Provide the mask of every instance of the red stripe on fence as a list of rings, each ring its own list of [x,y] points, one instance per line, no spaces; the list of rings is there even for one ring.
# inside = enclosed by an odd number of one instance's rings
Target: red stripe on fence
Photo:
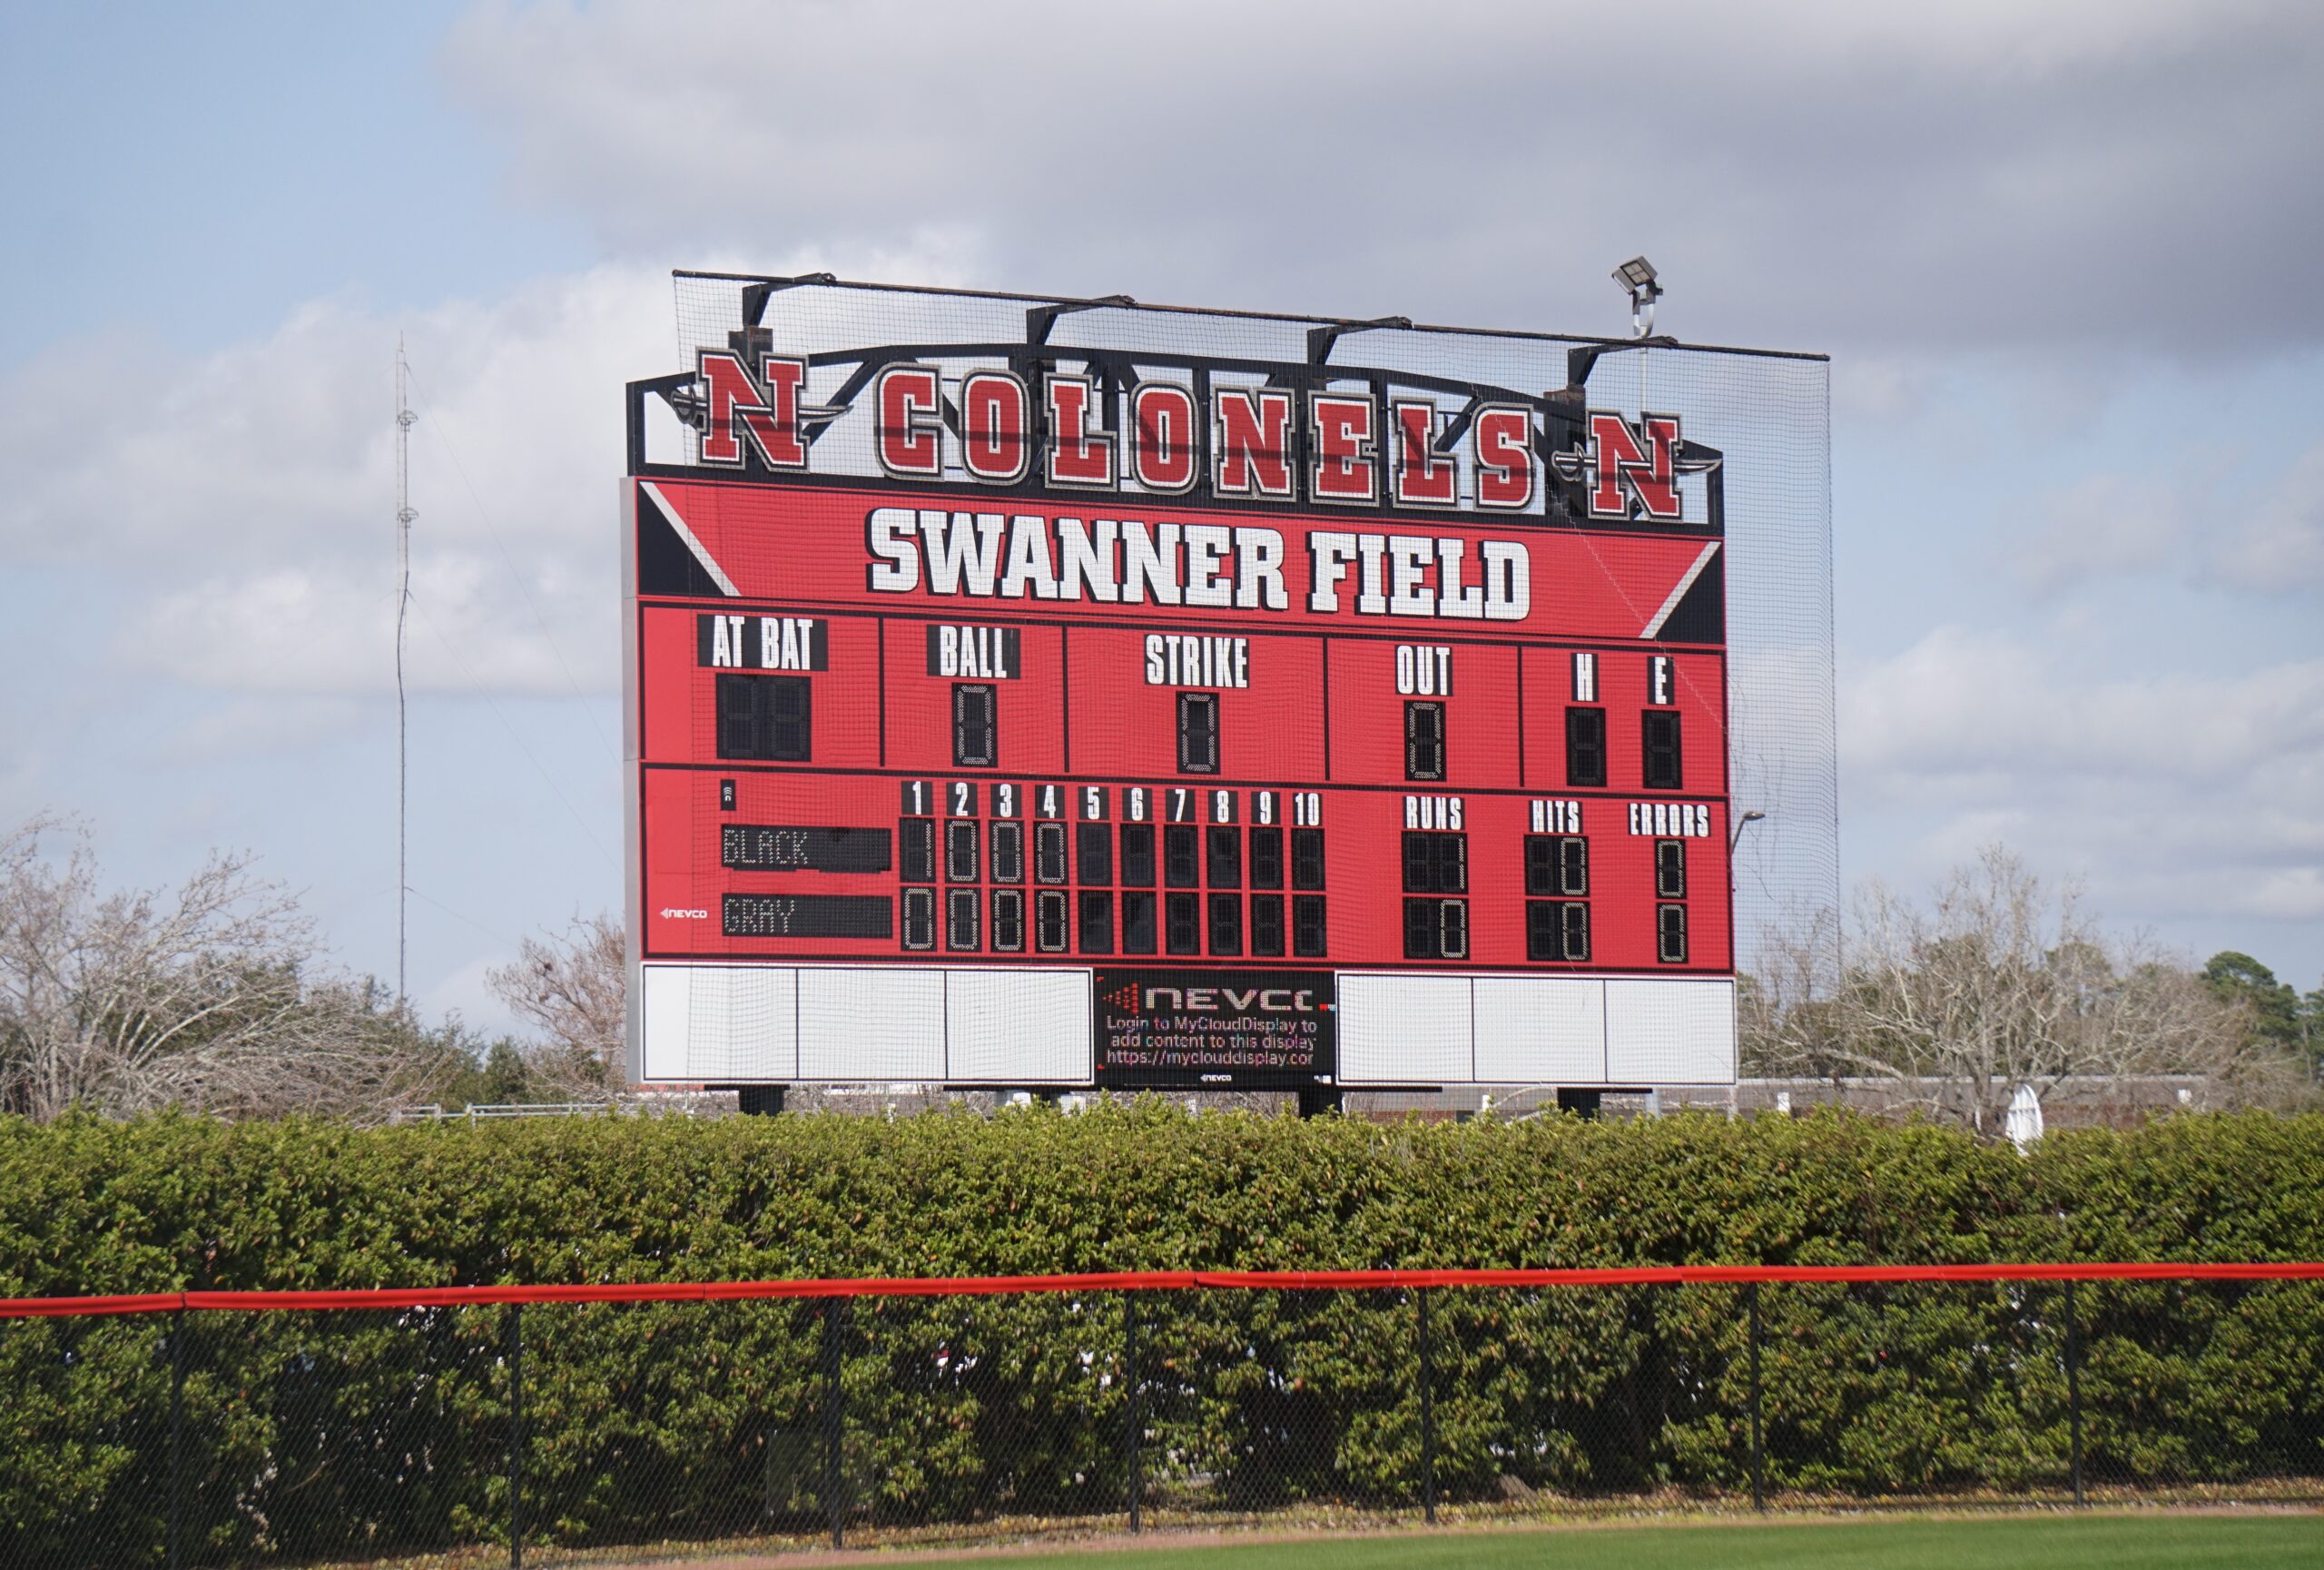
[[[492,1304],[684,1302],[859,1297],[926,1297],[1195,1289],[1359,1290],[1379,1289],[1652,1286],[1762,1283],[1811,1284],[2105,1280],[2324,1280],[2324,1262],[2136,1262],[1796,1266],[1705,1265],[1506,1269],[1130,1272],[995,1277],[816,1279],[737,1281],[475,1286],[293,1291],[199,1291],[112,1296],[0,1298],[0,1318],[106,1316],[175,1311],[340,1311]]]

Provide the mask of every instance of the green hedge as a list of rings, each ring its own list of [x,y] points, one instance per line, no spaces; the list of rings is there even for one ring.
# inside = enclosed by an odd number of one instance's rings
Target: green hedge
[[[2135,1133],[2054,1133],[2028,1159],[1938,1130],[1838,1118],[1433,1125],[1187,1116],[1151,1102],[1068,1116],[556,1121],[356,1131],[327,1123],[0,1123],[0,1295],[1155,1269],[2324,1258],[2324,1118],[2180,1117]],[[171,1357],[184,1356],[189,1562],[368,1555],[505,1537],[510,1369],[502,1310],[197,1317],[182,1348],[156,1318],[0,1326],[0,1564],[142,1563],[161,1541]],[[527,1535],[590,1544],[811,1526],[824,1516],[820,1307],[760,1304],[528,1308],[524,1318]],[[1748,1487],[1746,1298],[1737,1288],[1444,1292],[1432,1295],[1438,1486],[1449,1500],[1676,1491],[1729,1497]],[[1126,1487],[1125,1302],[1090,1297],[858,1301],[842,1325],[845,1510],[852,1520],[900,1525],[1118,1509]],[[1762,1356],[1769,1484],[1846,1496],[2057,1488],[2066,1476],[2063,1287],[1766,1288]],[[1199,1291],[1139,1298],[1145,1471],[1157,1507],[1403,1506],[1421,1488],[1420,1407],[1409,1295]],[[2324,1289],[2160,1283],[2079,1289],[2087,1462],[2097,1485],[2324,1484]]]

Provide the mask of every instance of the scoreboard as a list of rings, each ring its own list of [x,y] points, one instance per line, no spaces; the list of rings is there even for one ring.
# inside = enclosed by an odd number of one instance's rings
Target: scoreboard
[[[1600,1086],[1731,1081],[1734,1049],[1723,490],[1729,457],[1687,435],[1684,415],[1598,405],[1588,375],[1618,344],[1577,351],[1564,387],[1498,386],[1451,355],[1365,363],[1360,323],[1310,327],[1307,355],[1267,359],[1194,312],[1174,332],[1049,341],[1065,303],[1021,303],[1024,334],[873,341],[858,309],[781,331],[749,321],[675,375],[632,385],[625,508],[632,1072],[638,1081],[756,1083],[891,1080],[1008,1087],[1339,1088],[1504,1081]],[[652,455],[649,414],[681,432],[676,450]]]

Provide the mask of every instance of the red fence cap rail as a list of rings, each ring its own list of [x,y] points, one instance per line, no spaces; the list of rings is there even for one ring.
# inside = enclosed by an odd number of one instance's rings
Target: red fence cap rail
[[[862,1297],[927,1297],[1195,1289],[1337,1290],[1776,1283],[1807,1284],[2123,1280],[2324,1280],[2324,1261],[2132,1262],[2047,1263],[2006,1261],[1962,1264],[1797,1266],[1709,1265],[1498,1269],[1120,1272],[1026,1276],[808,1279],[719,1281],[463,1286],[317,1290],[197,1291],[127,1295],[0,1298],[0,1319],[125,1315],[178,1311],[347,1311],[525,1303],[634,1303]]]

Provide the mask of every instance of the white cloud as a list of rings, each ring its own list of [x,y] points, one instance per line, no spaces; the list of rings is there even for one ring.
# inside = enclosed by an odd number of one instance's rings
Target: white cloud
[[[0,539],[13,554],[74,572],[100,570],[121,597],[109,641],[116,663],[162,669],[193,684],[237,691],[378,694],[391,687],[395,592],[393,351],[400,331],[415,370],[413,587],[422,610],[410,639],[412,681],[420,687],[613,691],[616,685],[617,479],[624,464],[621,382],[663,370],[675,352],[667,281],[644,269],[611,268],[537,282],[492,303],[450,302],[394,322],[340,301],[300,307],[271,335],[184,362],[137,362],[143,400],[123,397],[123,345],[79,344],[0,381],[0,467],[19,478],[0,505]]]
[[[2047,594],[2106,576],[2136,574],[2169,566],[2177,558],[2197,518],[2187,499],[2173,487],[2103,471],[2082,476],[2049,499],[2039,520],[2016,545],[2010,562],[2024,584],[2036,593]]]
[[[2324,659],[2290,662],[2220,680],[2177,674],[2110,675],[2086,672],[2068,647],[1951,624],[1935,629],[1900,654],[1844,676],[1840,707],[1846,838],[1856,840],[1860,825],[1890,844],[1883,870],[1934,872],[1994,838],[2010,842],[2049,869],[2084,875],[2105,910],[2126,922],[2171,927],[2196,915],[2277,922],[2324,919]]]
[[[605,695],[618,691],[618,479],[625,463],[623,382],[668,371],[678,359],[670,281],[662,270],[608,265],[578,275],[543,278],[494,301],[451,301],[392,321],[344,300],[300,306],[271,334],[189,360],[157,360],[141,346],[103,339],[76,343],[0,379],[0,467],[14,481],[0,501],[0,548],[75,578],[98,572],[117,605],[100,640],[120,668],[149,668],[221,691],[377,696],[392,690],[396,592],[393,353],[401,334],[413,369],[411,469],[414,615],[408,635],[408,678],[414,689]],[[957,239],[931,233],[928,252],[863,252],[852,262],[939,281],[957,272]]]
[[[2179,5],[1663,6],[1647,22],[1617,7],[1414,7],[1374,0],[1262,8],[1226,0],[1074,8],[1026,0],[955,6],[610,0],[596,5],[479,5],[440,52],[457,97],[507,133],[515,190],[585,220],[617,249],[663,257],[675,243],[789,253],[809,236],[886,244],[932,227],[971,237],[985,283],[1256,306],[1613,330],[1624,317],[1604,270],[1642,248],[1667,272],[1672,331],[1725,341],[1959,348],[2063,340],[2209,355],[2324,335],[2324,299],[2294,289],[2262,316],[2216,276],[2221,254],[2312,255],[2324,237],[2318,76],[2324,24],[2313,8],[2257,0],[2194,11]]]
[[[269,694],[262,696],[228,697],[199,712],[187,715],[157,745],[158,756],[174,766],[185,767],[258,756],[297,755],[313,746],[317,738],[340,733],[362,716],[359,704],[337,696],[305,697]]]
[[[2306,449],[2240,523],[2226,530],[2213,568],[2220,578],[2238,587],[2281,591],[2324,588],[2324,442]]]

